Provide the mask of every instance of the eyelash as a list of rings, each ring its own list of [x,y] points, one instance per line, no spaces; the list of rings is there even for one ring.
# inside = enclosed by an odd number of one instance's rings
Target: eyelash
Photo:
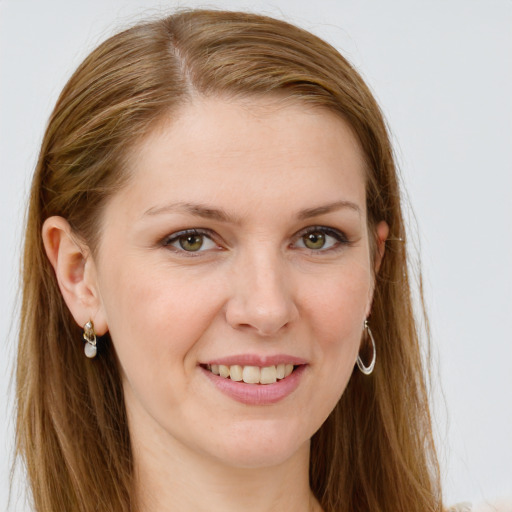
[[[172,234],[166,237],[163,241],[163,246],[167,248],[172,250],[178,254],[183,255],[189,257],[196,257],[200,255],[205,250],[189,251],[182,248],[175,247],[171,244],[179,243],[180,238],[188,236],[196,236],[203,237],[203,239],[207,239],[217,246],[217,249],[220,249],[219,245],[215,243],[213,234],[210,230],[200,229],[189,229],[181,231]]]
[[[325,226],[310,226],[300,231],[294,238],[294,244],[302,240],[309,234],[321,233],[334,239],[336,243],[327,248],[315,249],[311,249],[307,247],[302,248],[307,250],[312,254],[326,253],[333,252],[351,244],[350,240],[348,238],[343,232],[333,228]]]
[[[178,254],[188,257],[196,257],[212,249],[205,249],[201,250],[204,243],[204,239],[208,239],[213,244],[215,244],[217,249],[221,251],[221,247],[215,241],[214,233],[211,230],[194,228],[181,231],[172,234],[168,236],[162,241],[162,245]],[[333,252],[351,244],[351,242],[344,233],[336,229],[325,226],[309,226],[294,235],[292,244],[289,245],[292,247],[299,241],[303,241],[305,236],[320,233],[335,240],[335,243],[326,248],[312,249],[305,246],[304,241],[302,246],[297,249],[303,249],[314,255],[323,254]],[[197,251],[188,251],[183,248],[175,247],[172,245],[179,242],[180,239],[187,236],[195,236],[202,237],[203,242]]]

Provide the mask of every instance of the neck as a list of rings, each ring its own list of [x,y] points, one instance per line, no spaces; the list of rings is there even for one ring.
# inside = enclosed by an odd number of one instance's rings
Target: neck
[[[281,463],[267,467],[248,468],[232,467],[205,455],[194,453],[178,443],[172,442],[165,447],[157,446],[154,440],[145,439],[143,444],[133,443],[136,481],[136,493],[139,512],[168,512],[178,510],[201,512],[228,512],[244,510],[244,512],[268,512],[278,510],[300,512],[320,512],[321,510],[309,487],[309,441],[289,459]]]

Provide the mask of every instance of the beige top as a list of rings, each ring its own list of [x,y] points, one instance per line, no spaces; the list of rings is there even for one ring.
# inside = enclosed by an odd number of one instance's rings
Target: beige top
[[[471,503],[467,502],[457,504],[449,508],[446,512],[512,512],[512,497],[507,499],[497,500],[492,502],[484,503],[477,505],[472,505]]]
[[[471,503],[466,502],[464,503],[460,503],[453,506],[449,508],[446,512],[471,512],[473,507]]]

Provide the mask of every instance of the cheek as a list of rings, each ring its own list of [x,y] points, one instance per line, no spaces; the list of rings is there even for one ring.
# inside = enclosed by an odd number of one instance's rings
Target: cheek
[[[114,269],[106,277],[102,291],[102,296],[110,333],[122,366],[129,375],[133,366],[135,372],[146,372],[151,375],[157,373],[160,366],[166,372],[173,366],[180,368],[209,324],[217,313],[219,306],[219,300],[214,293],[206,293],[207,289],[216,290],[214,283],[202,282],[200,286],[194,281],[174,273],[160,265],[152,265],[141,263]]]
[[[371,294],[371,276],[367,267],[356,265],[350,267],[346,272],[332,273],[331,278],[314,294],[310,294],[306,308],[309,312],[309,325],[312,330],[309,335],[314,341],[315,359],[319,365],[319,373],[316,378],[319,390],[322,389],[325,399],[322,404],[317,404],[321,409],[320,415],[326,417],[334,407],[344,391],[353,371],[360,345],[364,321]]]
[[[309,295],[308,301],[304,305],[304,310],[308,312],[309,321],[305,325],[309,329],[308,338],[313,341],[314,363],[311,369],[314,382],[314,391],[309,401],[311,424],[311,436],[318,429],[332,411],[344,392],[353,373],[360,344],[371,282],[368,278],[368,272],[359,272],[353,270],[348,274],[333,275],[317,293]],[[317,400],[320,395],[323,400]]]
[[[366,267],[353,266],[345,272],[333,273],[323,282],[322,286],[316,287],[314,293],[309,293],[304,301],[304,309],[308,311],[313,321],[315,330],[322,333],[321,339],[326,343],[338,343],[342,340],[349,340],[355,337],[359,339],[368,307],[371,300],[371,276]]]

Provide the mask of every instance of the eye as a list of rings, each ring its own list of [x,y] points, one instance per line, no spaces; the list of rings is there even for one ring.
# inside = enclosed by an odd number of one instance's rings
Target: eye
[[[348,244],[349,242],[346,236],[341,232],[335,229],[321,226],[315,226],[306,229],[299,233],[294,246],[299,248],[303,248],[318,252],[336,248],[341,244]]]
[[[179,232],[171,235],[164,241],[164,245],[174,249],[178,252],[190,252],[188,253],[201,252],[217,248],[218,246],[206,233],[193,229]]]

